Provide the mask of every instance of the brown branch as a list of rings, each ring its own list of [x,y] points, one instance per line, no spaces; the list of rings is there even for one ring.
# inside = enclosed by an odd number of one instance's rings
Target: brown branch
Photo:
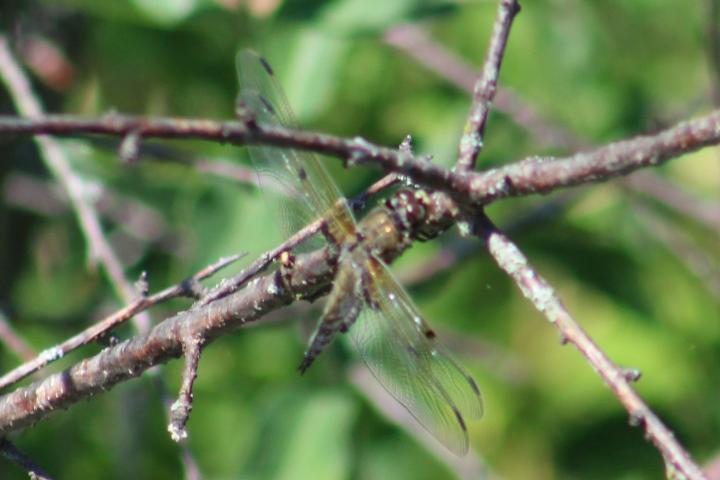
[[[193,392],[193,385],[196,378],[203,342],[202,338],[190,338],[184,343],[183,348],[185,360],[185,367],[183,372],[181,385],[177,400],[171,406],[169,410],[169,421],[167,429],[173,441],[179,442],[187,437],[186,425],[192,408]]]
[[[211,340],[233,328],[255,320],[274,308],[287,304],[295,300],[295,295],[284,289],[274,273],[257,278],[245,288],[203,307],[184,312],[162,322],[148,332],[106,349],[92,357],[85,359],[64,371],[0,397],[0,436],[21,429],[44,418],[59,409],[65,408],[81,400],[106,390],[118,383],[137,376],[150,367],[180,356],[186,339],[191,337]],[[331,273],[325,260],[325,251],[298,258],[298,271],[309,272],[305,277],[305,286],[294,280],[292,284],[296,295],[308,294],[331,280]]]
[[[129,319],[152,306],[176,297],[185,296],[196,298],[200,297],[198,285],[199,281],[213,275],[219,270],[241,258],[245,254],[239,254],[220,259],[216,262],[204,268],[189,278],[150,296],[142,295],[118,311],[59,344],[45,350],[35,357],[0,377],[0,389],[18,381],[37,371],[52,362],[61,358],[68,353],[82,346],[95,341]]]
[[[190,339],[200,339],[207,343],[233,329],[259,319],[270,311],[300,299],[314,298],[327,290],[333,277],[337,252],[331,248],[324,248],[296,257],[294,267],[287,271],[279,270],[254,278],[242,289],[207,304],[200,302],[190,310],[163,321],[147,333],[107,348],[98,354],[82,361],[64,371],[0,397],[0,436],[25,427],[56,411],[109,388],[122,381],[135,377],[152,366],[180,356],[183,348]],[[417,212],[417,220],[406,234],[412,238],[418,234],[427,235],[433,230],[442,231],[448,227],[457,211],[453,203],[443,193],[428,194],[426,207]],[[392,229],[378,231],[377,238],[367,238],[368,246],[383,257],[391,260],[409,246],[406,242],[398,242],[397,232]]]
[[[38,480],[51,480],[52,477],[41,468],[29,457],[6,439],[0,437],[0,453],[6,458],[12,461],[22,468],[27,472],[31,479]]]
[[[705,478],[699,467],[693,462],[690,456],[678,442],[673,434],[651,410],[632,387],[629,381],[635,379],[637,375],[628,376],[627,372],[612,361],[577,323],[562,303],[553,288],[536,272],[522,253],[512,241],[494,226],[487,217],[483,217],[478,224],[479,229],[478,234],[485,239],[490,253],[502,270],[513,278],[523,294],[560,332],[564,341],[573,344],[603,379],[629,413],[632,426],[643,426],[647,440],[651,441],[661,453],[669,470],[680,473],[685,479],[698,480]]]
[[[562,188],[605,181],[642,168],[657,166],[673,158],[720,142],[720,109],[706,116],[680,123],[654,135],[639,136],[632,139],[612,143],[594,150],[563,158],[532,157],[489,171],[468,175],[461,181],[452,176],[445,177],[457,185],[456,196],[466,194],[465,200],[485,204],[504,197],[528,195],[534,193],[545,193]]]
[[[474,169],[477,157],[483,147],[485,127],[493,98],[496,92],[498,79],[510,29],[514,18],[520,10],[520,5],[517,0],[500,0],[497,14],[481,75],[474,88],[473,101],[463,133],[459,143],[459,151],[455,169],[459,171],[469,171]]]
[[[33,119],[0,116],[0,134],[21,133],[72,135],[92,133],[100,134],[123,135],[132,130],[141,130],[144,137],[191,138],[249,144],[263,144],[309,150],[346,159],[348,164],[376,164],[387,170],[406,175],[419,184],[446,192],[461,203],[472,206],[484,205],[500,198],[530,195],[583,184],[598,183],[643,168],[659,165],[672,158],[720,142],[720,109],[705,116],[681,123],[653,135],[647,135],[612,143],[597,149],[562,158],[546,157],[532,157],[483,172],[456,173],[403,151],[375,145],[359,137],[350,139],[324,134],[236,121],[221,122],[207,120],[133,117],[115,114],[93,119],[68,116],[51,116]]]
[[[187,442],[180,442],[179,447],[181,451],[181,459],[185,473],[184,480],[199,480],[203,479],[199,466],[191,453]],[[173,403],[173,399],[168,391],[164,381],[160,377],[156,376],[154,380],[160,394],[169,422]]]

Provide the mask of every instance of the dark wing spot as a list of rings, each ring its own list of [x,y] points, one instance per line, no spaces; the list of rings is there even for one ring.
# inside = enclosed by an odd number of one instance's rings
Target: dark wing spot
[[[272,68],[266,59],[259,55],[259,59],[261,64],[266,71],[270,76],[274,76],[274,73]]]
[[[274,107],[272,105],[269,100],[262,95],[258,95],[259,98],[263,105],[270,114],[275,115],[276,115]]]
[[[425,337],[429,339],[432,339],[436,337],[436,333],[431,329],[427,329],[424,333]]]
[[[475,381],[471,376],[467,375],[466,377],[474,392],[477,396],[480,396],[480,391]]]
[[[457,420],[463,431],[467,431],[466,423],[465,423],[464,419],[458,409],[454,406],[452,408]]]
[[[301,167],[298,170],[298,172],[299,178],[303,181],[307,180],[307,173],[305,169]]]

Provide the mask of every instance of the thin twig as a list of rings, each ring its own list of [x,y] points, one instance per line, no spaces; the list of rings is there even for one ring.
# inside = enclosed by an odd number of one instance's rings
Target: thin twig
[[[188,442],[179,442],[179,447],[181,451],[181,458],[185,474],[184,476],[185,480],[201,480],[202,476],[199,465],[192,454],[189,447]],[[161,378],[156,376],[154,379],[155,384],[161,396],[163,405],[164,405],[168,421],[170,420],[170,416],[172,405],[174,401],[173,397],[170,395],[164,382]]]
[[[24,360],[30,360],[37,354],[13,328],[4,312],[0,311],[0,340],[12,351],[20,358]]]
[[[53,478],[41,468],[29,457],[21,451],[5,438],[0,438],[0,451],[4,457],[12,461],[22,468],[27,472],[31,479],[36,480],[50,480]]]
[[[487,217],[483,217],[478,224],[479,229],[477,233],[485,239],[489,251],[502,270],[513,278],[525,297],[559,330],[564,341],[573,344],[608,385],[627,411],[632,425],[643,427],[646,436],[660,451],[669,469],[678,472],[686,478],[692,480],[700,480],[705,478],[699,467],[694,463],[689,454],[677,441],[672,433],[650,409],[630,384],[625,371],[614,363],[587,334],[577,323],[562,303],[553,288],[536,272],[522,253],[512,241],[494,226]]]
[[[173,441],[178,442],[187,438],[187,434],[186,425],[192,410],[193,392],[193,385],[196,378],[203,342],[202,338],[190,338],[184,344],[183,349],[185,361],[185,367],[182,376],[182,381],[177,400],[171,406],[169,410],[169,421],[167,429]]]
[[[124,276],[123,267],[112,247],[105,236],[99,219],[87,195],[85,182],[73,170],[55,139],[38,135],[35,140],[45,164],[59,183],[67,193],[83,234],[87,242],[89,259],[93,262],[98,261],[102,266],[118,296],[129,303],[135,295],[134,289]],[[36,118],[45,115],[42,106],[32,91],[30,83],[13,57],[5,36],[0,35],[0,75],[16,105],[19,113],[24,116]],[[149,318],[143,315],[136,318],[136,326],[142,331],[147,331],[149,324]]]
[[[72,351],[82,346],[93,342],[121,324],[144,310],[175,297],[184,296],[198,298],[200,294],[198,286],[199,281],[213,275],[218,271],[241,258],[245,254],[238,254],[222,258],[212,264],[205,267],[187,279],[150,296],[140,296],[121,309],[59,344],[45,350],[33,358],[0,377],[0,389],[16,382],[35,372]]]
[[[458,171],[469,171],[474,169],[478,155],[483,148],[484,132],[492,102],[496,92],[498,79],[510,29],[514,18],[520,10],[520,5],[517,0],[500,0],[497,14],[481,75],[474,88],[473,100],[459,145],[458,159],[454,168]]]

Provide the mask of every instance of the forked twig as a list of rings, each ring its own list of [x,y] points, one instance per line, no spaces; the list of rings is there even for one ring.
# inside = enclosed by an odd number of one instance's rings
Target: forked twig
[[[0,377],[0,388],[3,388],[24,378],[79,347],[93,342],[121,324],[144,310],[175,297],[184,296],[196,298],[201,294],[197,285],[199,281],[213,275],[218,271],[241,258],[245,254],[238,254],[222,258],[212,264],[205,267],[189,278],[150,296],[141,295],[129,304],[116,312],[61,343],[45,350],[35,357]]]
[[[187,437],[186,425],[192,408],[193,394],[193,385],[196,378],[203,342],[203,338],[190,338],[185,341],[183,348],[185,363],[185,367],[183,371],[181,385],[177,400],[170,406],[169,413],[169,421],[167,429],[173,441],[179,442]]]

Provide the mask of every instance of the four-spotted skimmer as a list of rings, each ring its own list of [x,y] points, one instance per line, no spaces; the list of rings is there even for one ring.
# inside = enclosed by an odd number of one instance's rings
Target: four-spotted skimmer
[[[465,417],[480,418],[483,408],[480,393],[474,380],[435,339],[435,334],[405,291],[393,276],[383,260],[381,252],[387,242],[410,243],[409,232],[423,211],[427,193],[420,190],[403,190],[371,212],[358,224],[345,200],[319,160],[312,154],[295,150],[263,146],[251,146],[250,153],[262,185],[270,183],[284,191],[286,201],[280,219],[288,233],[319,217],[326,218],[323,235],[334,248],[337,258],[335,279],[321,318],[300,366],[304,372],[338,332],[348,332],[360,356],[378,381],[432,434],[454,453],[463,454],[468,451],[468,437]],[[269,64],[255,52],[245,49],[238,56],[240,87],[239,103],[252,114],[255,122],[263,125],[294,126],[295,122],[289,106]]]

